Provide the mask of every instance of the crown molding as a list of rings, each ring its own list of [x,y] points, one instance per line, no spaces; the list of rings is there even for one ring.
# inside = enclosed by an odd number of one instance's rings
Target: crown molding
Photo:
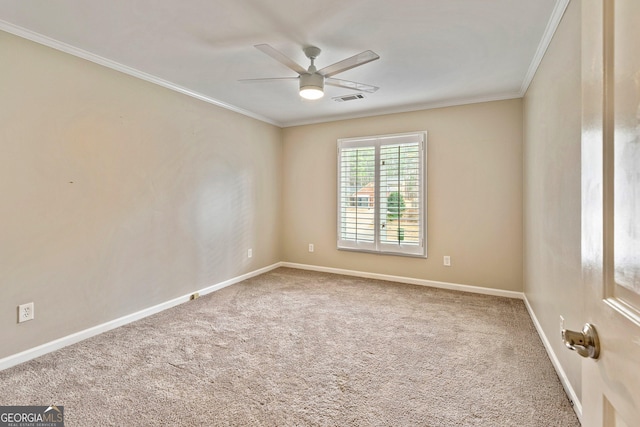
[[[376,110],[369,110],[349,115],[333,115],[307,120],[297,120],[287,121],[282,124],[283,128],[325,123],[346,120],[380,116],[392,114],[406,113],[441,108],[452,107],[480,103],[523,98],[519,92],[507,92],[499,94],[442,100],[426,103],[415,104],[393,108],[384,108]]]
[[[548,23],[538,47],[523,81],[520,91],[520,97],[523,97],[528,89],[547,50],[566,10],[571,0],[557,0]]]
[[[146,81],[251,118],[282,128],[377,116],[464,105],[485,102],[522,98],[528,89],[547,50],[571,0],[556,0],[555,5],[535,54],[530,64],[519,91],[483,96],[444,100],[425,103],[366,111],[349,115],[331,115],[312,119],[294,120],[280,122],[261,115],[218,100],[174,83],[70,45],[5,21],[0,20],[0,30],[69,54]]]
[[[221,101],[215,99],[171,82],[136,69],[105,58],[87,51],[75,47],[5,21],[0,20],[0,30],[40,44],[86,60],[146,81],[214,105],[240,114],[248,117],[280,127],[282,127],[282,124],[263,116]]]

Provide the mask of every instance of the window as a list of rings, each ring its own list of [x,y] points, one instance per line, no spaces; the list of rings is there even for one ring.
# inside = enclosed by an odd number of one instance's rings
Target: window
[[[338,139],[338,249],[351,250],[426,257],[426,234],[425,230],[426,196],[426,132],[421,132],[360,138]]]

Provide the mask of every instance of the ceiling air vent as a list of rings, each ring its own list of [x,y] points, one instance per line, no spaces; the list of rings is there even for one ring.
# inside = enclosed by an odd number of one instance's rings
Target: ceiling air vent
[[[343,102],[356,100],[363,99],[365,98],[363,94],[354,94],[352,95],[348,95],[340,96],[332,98],[333,99],[337,102]]]

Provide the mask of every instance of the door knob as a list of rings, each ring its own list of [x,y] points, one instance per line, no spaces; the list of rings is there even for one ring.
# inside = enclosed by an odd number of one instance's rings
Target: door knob
[[[577,352],[581,357],[597,359],[599,357],[600,349],[599,339],[595,327],[587,322],[580,333],[579,332],[563,329],[561,333],[563,341],[566,347]]]

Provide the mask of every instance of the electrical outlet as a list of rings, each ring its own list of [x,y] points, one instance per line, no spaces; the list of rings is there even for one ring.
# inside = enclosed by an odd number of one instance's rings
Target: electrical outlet
[[[34,319],[34,304],[35,303],[31,302],[30,303],[24,304],[18,306],[18,323],[19,323]]]
[[[451,266],[451,257],[449,256],[444,256],[443,258],[443,262],[444,266]]]
[[[200,297],[199,293],[197,292],[194,293],[190,295],[190,300],[194,300]]]
[[[308,251],[310,252],[314,252],[314,244],[310,243],[308,247]]]
[[[248,250],[247,254],[248,258],[252,258],[252,249],[248,249]]]
[[[560,317],[560,333],[561,331],[561,334],[564,329],[564,322],[565,320],[563,316],[561,314]]]

